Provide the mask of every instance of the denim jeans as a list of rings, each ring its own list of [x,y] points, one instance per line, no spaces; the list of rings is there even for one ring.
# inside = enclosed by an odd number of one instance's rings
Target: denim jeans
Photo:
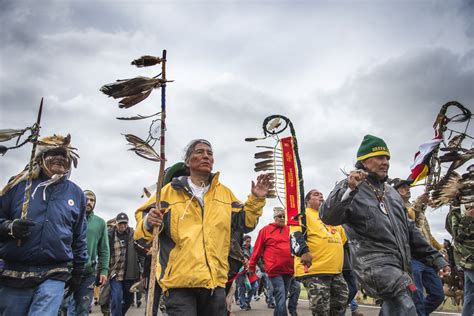
[[[352,312],[357,311],[358,307],[357,303],[354,298],[358,291],[356,278],[354,272],[351,270],[343,270],[342,273],[345,281],[346,281],[348,289],[348,304],[350,304],[350,308]],[[342,316],[346,315],[345,314],[345,310],[341,315]]]
[[[464,269],[464,276],[465,280],[464,287],[464,303],[462,312],[462,316],[469,316],[474,315],[474,270],[466,269]]]
[[[273,289],[271,282],[267,274],[267,273],[264,272],[263,271],[261,280],[263,280],[266,292],[266,303],[270,305],[270,304],[274,304]]]
[[[269,277],[273,287],[273,291],[275,302],[275,307],[273,315],[276,316],[287,316],[288,314],[286,305],[286,301],[291,280],[292,276],[290,275],[282,275],[274,277]]]
[[[0,284],[0,315],[36,316],[53,315],[57,315],[63,298],[65,283],[64,281],[52,280],[46,280],[39,285],[33,288],[14,288],[5,286]]]
[[[133,301],[133,293],[130,293],[130,288],[133,284],[135,280],[130,280],[118,281],[114,278],[110,280],[111,292],[111,312],[112,316],[123,316],[127,312]]]
[[[77,291],[73,293],[71,298],[69,301],[67,309],[67,316],[89,316],[89,310],[91,305],[93,294],[93,289],[95,281],[95,276],[90,276],[82,279],[80,286]]]
[[[397,296],[390,299],[386,299],[383,301],[381,309],[379,315],[382,316],[391,316],[395,315],[412,316],[417,316],[417,312],[410,293],[405,291]]]
[[[295,312],[297,311],[297,307],[299,296],[300,296],[301,288],[300,282],[298,282],[295,278],[291,278],[289,289],[288,305],[288,309],[290,313]]]
[[[246,276],[247,275],[243,274],[236,279],[236,294],[238,298],[237,302],[238,302],[241,309],[243,309],[247,307],[246,296],[247,291],[245,283]]]
[[[433,268],[426,265],[419,261],[412,259],[411,264],[413,276],[417,289],[413,296],[413,300],[415,304],[418,316],[423,316],[428,315],[434,311],[435,311],[438,306],[441,305],[444,299],[444,294],[442,282],[437,273]],[[424,289],[425,289],[428,296],[424,297]]]

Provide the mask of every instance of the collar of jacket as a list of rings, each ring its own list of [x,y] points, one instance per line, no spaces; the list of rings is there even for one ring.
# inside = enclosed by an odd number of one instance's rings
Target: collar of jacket
[[[270,231],[270,235],[271,234],[277,230],[279,229],[280,230],[280,234],[281,234],[286,225],[282,226],[280,226],[276,223],[272,222],[274,223],[270,223],[269,225],[274,227],[274,229]]]
[[[368,172],[367,180],[371,182],[370,183],[374,185],[378,188],[379,188],[384,185],[388,178],[388,176],[387,175],[384,179],[380,179],[377,174],[372,172]]]
[[[172,188],[176,190],[177,191],[183,191],[188,193],[188,194],[192,195],[192,191],[189,185],[188,180],[189,176],[181,176],[172,179],[171,184]],[[219,172],[215,172],[217,173],[211,173],[210,176],[209,183],[210,181],[210,186],[209,190],[212,190],[219,182]]]

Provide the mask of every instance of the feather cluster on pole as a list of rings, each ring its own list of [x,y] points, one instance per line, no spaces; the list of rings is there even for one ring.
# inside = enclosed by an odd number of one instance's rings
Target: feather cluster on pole
[[[146,55],[132,61],[130,65],[134,65],[139,68],[151,66],[153,66],[162,62],[162,59],[159,57],[152,56],[148,55]]]
[[[160,156],[147,142],[136,136],[131,134],[126,134],[124,135],[126,139],[132,147],[128,150],[134,151],[137,155],[141,157],[149,160],[158,162],[161,160]]]
[[[151,93],[153,89],[161,87],[162,83],[162,79],[145,77],[140,76],[135,78],[122,80],[117,80],[115,83],[107,84],[101,87],[99,90],[110,97],[117,99],[122,98],[119,102],[119,108],[128,108],[133,106],[139,103],[147,98]]]

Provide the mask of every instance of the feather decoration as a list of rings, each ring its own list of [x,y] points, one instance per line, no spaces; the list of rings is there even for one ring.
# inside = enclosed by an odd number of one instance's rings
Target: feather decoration
[[[431,206],[435,208],[441,207],[443,205],[451,203],[457,195],[460,187],[461,187],[461,183],[459,181],[462,177],[457,173],[452,171],[452,173],[444,177],[439,183],[436,189],[431,192]]]
[[[152,90],[151,88],[150,90],[142,92],[139,93],[128,97],[126,97],[119,101],[119,108],[128,108],[133,106],[144,100],[151,94]]]
[[[126,139],[132,147],[129,150],[133,151],[138,155],[141,157],[149,160],[158,162],[161,161],[161,157],[159,155],[153,148],[153,147],[140,138],[134,135],[130,134],[126,134],[124,135]]]
[[[100,91],[109,96],[115,98],[113,99],[123,98],[119,103],[119,108],[128,108],[139,103],[148,97],[153,89],[161,87],[162,83],[162,79],[156,78],[152,78],[144,77],[140,76],[135,78],[122,80],[118,80],[114,83],[108,84],[101,87]]]
[[[157,113],[151,115],[145,116],[143,116],[139,114],[135,115],[137,116],[129,117],[118,117],[115,119],[122,120],[140,120],[150,118],[158,115],[162,113],[161,112],[157,112]]]
[[[270,160],[266,160],[255,163],[255,167],[258,168],[263,167],[268,165],[269,166],[273,166],[273,162],[274,163],[272,159]]]
[[[24,129],[0,129],[0,142],[5,142],[17,137],[19,138],[30,128],[26,128]]]
[[[274,155],[274,151],[272,150],[268,150],[270,151],[266,151],[255,153],[254,158],[259,159],[269,159],[273,158]]]
[[[139,58],[132,61],[130,65],[134,65],[139,68],[151,66],[153,66],[162,62],[162,59],[159,57],[152,56],[148,55],[144,55]]]

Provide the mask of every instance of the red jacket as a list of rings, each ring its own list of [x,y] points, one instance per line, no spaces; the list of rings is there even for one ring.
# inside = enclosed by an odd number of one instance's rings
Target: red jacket
[[[288,226],[279,227],[276,223],[271,223],[260,230],[254,246],[252,255],[249,262],[249,270],[254,272],[257,263],[262,255],[263,255],[265,270],[269,277],[273,277],[286,274],[289,275],[293,275],[294,271],[294,263],[290,251],[290,247],[289,230]]]

